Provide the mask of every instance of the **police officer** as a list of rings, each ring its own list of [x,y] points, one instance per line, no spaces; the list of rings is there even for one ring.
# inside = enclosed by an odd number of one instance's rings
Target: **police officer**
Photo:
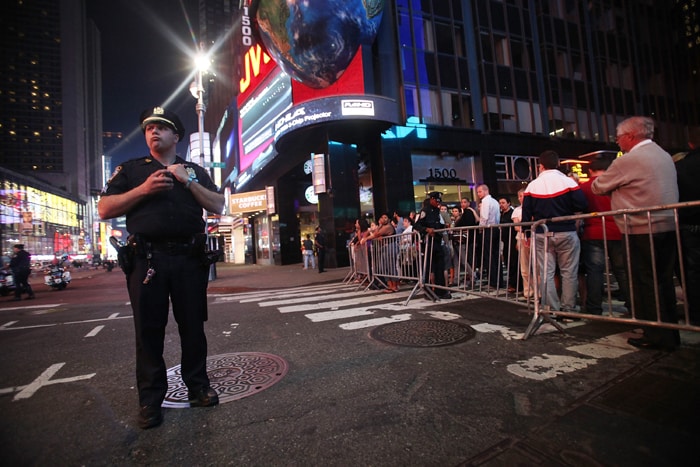
[[[17,301],[21,300],[21,295],[25,290],[28,294],[27,299],[34,299],[35,295],[28,281],[31,271],[31,256],[25,249],[23,244],[17,244],[13,246],[14,254],[11,259],[9,267],[14,277],[15,285],[15,295],[14,300]]]
[[[429,261],[430,270],[434,279],[434,284],[438,286],[445,286],[445,274],[444,276],[445,263],[443,243],[443,235],[437,235],[433,232],[438,229],[444,229],[447,227],[444,222],[444,218],[440,215],[440,207],[442,200],[440,192],[431,192],[428,196],[428,203],[423,206],[414,225],[414,230],[418,231],[424,240],[424,247],[425,261]],[[451,298],[450,292],[442,289],[435,289],[434,292],[437,297],[447,299]]]
[[[224,206],[224,195],[220,193],[204,168],[180,158],[176,153],[176,145],[186,134],[178,115],[157,106],[141,113],[140,122],[150,153],[145,157],[131,160],[117,167],[104,189],[98,207],[100,218],[105,219],[126,215],[126,226],[130,234],[131,260],[125,268],[128,290],[134,315],[136,350],[136,372],[140,409],[138,421],[140,427],[146,429],[162,424],[161,405],[165,397],[168,385],[163,355],[165,331],[171,302],[181,341],[181,360],[182,378],[187,387],[191,406],[206,407],[218,404],[218,394],[211,388],[206,369],[207,345],[204,326],[207,316],[207,299],[206,294],[209,266],[205,261],[205,225],[202,209],[220,214]]]
[[[326,240],[322,229],[319,225],[316,229],[314,244],[317,252],[318,260],[318,272],[321,273],[325,272],[325,266]]]

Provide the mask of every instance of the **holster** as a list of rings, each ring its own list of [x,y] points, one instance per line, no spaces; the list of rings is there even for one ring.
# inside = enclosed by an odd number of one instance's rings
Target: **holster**
[[[223,260],[224,254],[222,249],[213,250],[207,249],[204,253],[204,257],[203,264],[208,267],[215,263]]]
[[[223,249],[211,249],[207,242],[207,234],[198,234],[194,236],[197,247],[196,250],[202,253],[201,259],[202,266],[207,267],[207,268],[216,262],[223,261]]]
[[[132,272],[134,266],[135,244],[134,236],[128,236],[127,243],[123,245],[118,248],[117,253],[118,264],[124,273],[128,275]]]

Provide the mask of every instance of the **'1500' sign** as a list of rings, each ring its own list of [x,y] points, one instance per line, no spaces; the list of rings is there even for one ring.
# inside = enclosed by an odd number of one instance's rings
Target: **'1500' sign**
[[[432,168],[432,167],[428,169],[428,179],[437,180],[449,180],[451,181],[459,179],[457,171],[455,168]]]

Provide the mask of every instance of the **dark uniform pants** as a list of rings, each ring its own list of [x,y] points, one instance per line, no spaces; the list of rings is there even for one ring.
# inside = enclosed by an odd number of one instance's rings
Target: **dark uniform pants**
[[[653,243],[650,247],[649,234],[640,234],[628,235],[629,251],[633,252],[630,256],[634,306],[640,319],[655,321],[658,313],[662,322],[677,323],[675,287],[673,277],[674,264],[677,256],[677,248],[674,231],[652,234]],[[654,343],[673,347],[680,344],[679,330],[651,327],[644,327],[644,336]],[[654,273],[653,264],[655,264],[659,297],[658,306],[655,294]]]
[[[203,323],[207,318],[207,301],[206,293],[209,269],[202,265],[200,257],[183,254],[170,255],[165,253],[154,252],[150,262],[144,256],[135,255],[133,271],[127,277],[127,285],[132,306],[135,327],[136,349],[136,374],[140,405],[159,406],[164,399],[168,388],[165,362],[163,358],[165,331],[168,320],[169,304],[172,303],[173,314],[178,326],[181,345],[181,376],[189,390],[195,391],[209,384],[206,368],[207,344]],[[143,283],[149,264],[156,272],[147,284]]]
[[[15,298],[20,298],[22,293],[27,292],[30,297],[34,295],[33,291],[28,281],[29,280],[30,272],[29,270],[23,270],[21,271],[13,272],[15,283]]]
[[[425,247],[426,251],[426,260],[428,263],[425,269],[426,273],[424,280],[426,284],[430,284],[430,273],[432,273],[434,284],[438,286],[445,286],[445,277],[444,273],[445,269],[445,262],[444,249],[442,243],[442,236],[428,235],[426,239]],[[435,294],[439,297],[445,295],[447,291],[440,289],[436,289]]]

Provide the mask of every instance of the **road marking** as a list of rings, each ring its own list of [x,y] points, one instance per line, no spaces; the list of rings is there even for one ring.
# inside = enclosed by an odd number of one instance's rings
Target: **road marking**
[[[71,382],[93,378],[97,374],[95,373],[66,378],[51,380],[51,377],[59,371],[65,364],[65,362],[52,365],[48,368],[36,379],[28,385],[24,386],[15,396],[12,401],[15,401],[32,397],[41,387],[55,384]],[[0,390],[3,392],[7,390]]]
[[[294,312],[319,310],[331,308],[339,308],[345,306],[359,305],[365,303],[376,303],[378,299],[377,295],[368,296],[364,295],[355,299],[334,301],[317,304],[307,303],[309,304],[287,306],[279,307],[278,309],[280,313],[290,313]],[[396,294],[392,294],[392,299],[408,297],[409,293],[408,291],[406,292],[400,292]]]
[[[411,314],[403,314],[401,315],[394,315],[390,317],[372,319],[370,320],[359,321],[350,323],[342,324],[339,327],[345,330],[355,330],[364,328],[377,326],[390,323],[410,320],[412,316]]]
[[[103,325],[101,325],[96,327],[88,333],[85,337],[93,337],[97,335],[105,326]]]
[[[261,307],[265,307],[283,305],[288,305],[300,303],[307,303],[311,300],[316,301],[322,301],[332,299],[336,299],[353,297],[357,297],[357,291],[351,291],[344,293],[335,293],[324,295],[319,295],[318,293],[314,293],[311,297],[302,297],[296,296],[293,298],[289,298],[281,300],[275,300],[267,302],[261,302],[257,304]],[[377,293],[372,295],[378,295]]]
[[[507,340],[511,340],[522,339],[525,333],[518,333],[512,330],[507,327],[499,325],[495,325],[487,323],[481,323],[470,326],[478,332],[485,333],[498,333]]]
[[[363,316],[375,314],[374,312],[363,307],[361,308],[354,308],[324,312],[306,314],[305,316],[313,322],[319,322]]]
[[[553,378],[565,373],[573,372],[597,364],[601,359],[616,358],[637,351],[626,343],[627,338],[636,335],[629,332],[625,332],[599,338],[590,344],[574,345],[566,349],[593,358],[584,358],[568,355],[553,355],[543,354],[539,356],[535,356],[527,360],[522,360],[507,366],[507,371],[517,376],[540,381]]]
[[[374,327],[412,319],[416,313],[443,320],[456,320],[463,319],[462,315],[438,310],[442,303],[423,300],[411,300],[408,304],[404,304],[404,298],[409,297],[409,290],[388,296],[374,291],[366,291],[361,293],[356,289],[348,291],[346,287],[339,286],[331,287],[326,285],[311,292],[305,288],[286,289],[282,292],[273,295],[263,292],[248,293],[244,296],[238,294],[225,297],[226,301],[257,302],[260,307],[276,307],[280,313],[307,312],[304,316],[312,322],[323,322],[371,316],[376,315],[369,319],[342,323],[337,326],[341,329],[350,331]],[[542,381],[590,367],[599,363],[601,359],[617,358],[635,351],[626,342],[629,332],[602,337],[590,343],[573,345],[565,349],[577,355],[562,355],[542,354],[507,365],[506,370],[510,373],[519,377]],[[478,323],[470,326],[477,332],[496,334],[506,341],[521,340],[525,334],[506,326],[488,323]],[[481,298],[473,295],[453,294],[454,299],[444,304]],[[559,332],[557,328],[544,324],[538,333]],[[561,324],[565,329],[586,325],[585,321]],[[398,313],[388,317],[376,316],[380,312]]]
[[[290,288],[276,291],[270,290],[247,292],[242,292],[234,294],[214,294],[208,295],[216,298],[216,302],[235,301],[242,303],[249,303],[263,300],[288,297],[293,298],[304,296],[315,296],[319,291],[328,292],[332,290],[357,290],[357,288],[343,284],[338,284],[334,285],[329,285],[307,286],[294,288]]]
[[[545,353],[541,355],[522,361],[507,366],[507,371],[517,376],[529,379],[541,381],[557,377],[563,374],[580,370],[596,364],[598,360],[591,358],[581,358],[572,356],[550,355]]]
[[[18,321],[12,321],[0,326],[0,331],[10,331],[17,330],[38,328],[55,326],[62,325],[83,324],[97,322],[102,322],[112,320],[123,319],[127,319],[132,317],[131,315],[119,316],[120,313],[113,313],[106,318],[102,318],[87,320],[54,323],[39,325],[24,326],[20,326],[10,327],[14,324],[18,323]]]
[[[65,305],[66,304],[47,304],[43,305],[21,306],[2,308],[2,311],[19,310],[24,310],[39,309],[57,307]]]
[[[100,318],[87,320],[75,321],[68,322],[62,323],[67,325],[72,324],[82,324],[95,322],[99,322],[111,320],[124,319],[131,318],[132,316],[131,315],[123,316],[119,316],[119,313],[115,313],[105,318]]]
[[[8,327],[10,326],[6,327],[4,326],[0,327],[0,331],[9,331],[13,330],[30,329],[48,327],[56,326],[58,324],[54,323],[50,323],[52,324],[36,325],[26,326]],[[18,322],[19,321],[15,321],[11,323],[13,324]]]
[[[438,311],[426,311],[422,313],[437,319],[448,321],[453,320],[462,319],[462,316],[454,313]]]

